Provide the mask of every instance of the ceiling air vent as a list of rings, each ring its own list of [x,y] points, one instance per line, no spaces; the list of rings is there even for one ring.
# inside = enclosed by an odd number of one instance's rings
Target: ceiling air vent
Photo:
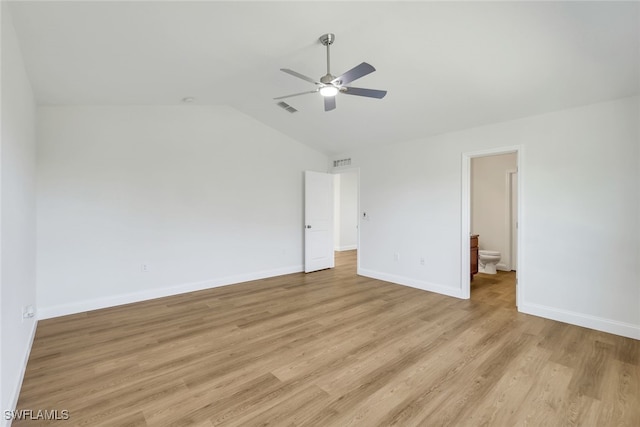
[[[294,113],[299,111],[285,102],[278,102],[277,105],[290,113]]]
[[[351,164],[351,158],[345,158],[347,159],[334,160],[333,163],[333,167],[339,167],[350,166]]]

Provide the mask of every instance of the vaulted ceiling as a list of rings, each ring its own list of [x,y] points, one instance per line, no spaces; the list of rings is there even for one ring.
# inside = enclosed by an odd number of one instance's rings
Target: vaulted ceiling
[[[183,98],[193,96],[195,105],[228,105],[312,147],[329,154],[405,140],[638,94],[640,85],[640,4],[636,2],[275,2],[142,1],[138,2],[54,1],[39,2],[19,1],[9,6],[33,89],[40,104],[85,105],[180,105]],[[273,97],[314,89],[312,84],[278,71],[286,67],[317,79],[326,72],[325,50],[317,38],[328,31],[337,35],[332,50],[332,73],[336,76],[365,60],[378,70],[354,82],[354,86],[389,90],[384,100],[338,95],[336,111],[324,112],[320,94],[311,94],[285,100],[299,111],[293,115],[276,106]]]

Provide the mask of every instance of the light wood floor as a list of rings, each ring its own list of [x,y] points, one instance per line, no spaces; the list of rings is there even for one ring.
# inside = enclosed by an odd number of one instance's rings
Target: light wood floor
[[[472,300],[461,300],[361,277],[355,276],[355,252],[338,253],[337,268],[305,275],[295,274],[43,321],[38,328],[18,405],[19,409],[69,410],[70,418],[59,425],[114,426],[222,425],[387,426],[517,426],[640,426],[640,341],[633,340],[517,313],[514,306],[513,274],[477,275],[472,284]],[[15,422],[14,426],[46,424],[41,422]]]

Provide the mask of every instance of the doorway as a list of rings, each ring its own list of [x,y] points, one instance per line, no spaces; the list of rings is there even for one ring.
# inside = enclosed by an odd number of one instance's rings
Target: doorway
[[[355,253],[358,260],[357,252],[359,245],[359,169],[347,169],[334,172],[334,250],[337,252],[348,252]]]
[[[461,298],[471,298],[470,251],[470,234],[481,234],[478,238],[480,249],[500,252],[501,258],[496,265],[496,275],[490,274],[492,269],[487,267],[486,272],[474,275],[474,292],[482,284],[493,284],[497,287],[500,282],[511,283],[511,288],[502,297],[510,300],[511,307],[520,305],[524,289],[520,273],[516,279],[516,268],[521,274],[522,266],[522,251],[518,249],[522,241],[522,230],[520,221],[522,200],[522,147],[514,146],[482,151],[462,153],[462,186],[461,269]]]

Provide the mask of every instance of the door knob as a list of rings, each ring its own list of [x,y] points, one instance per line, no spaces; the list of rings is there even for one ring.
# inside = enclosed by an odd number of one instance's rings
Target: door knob
[[[306,227],[307,229],[311,229],[313,227],[311,225],[307,225]]]

